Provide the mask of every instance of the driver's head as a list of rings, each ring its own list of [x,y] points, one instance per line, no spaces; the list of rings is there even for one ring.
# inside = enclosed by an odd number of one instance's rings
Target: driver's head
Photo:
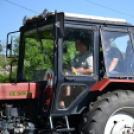
[[[76,46],[76,51],[81,51],[79,52],[83,51],[87,51],[88,41],[88,39],[86,38],[81,38],[77,39],[75,43],[77,44],[75,44]]]

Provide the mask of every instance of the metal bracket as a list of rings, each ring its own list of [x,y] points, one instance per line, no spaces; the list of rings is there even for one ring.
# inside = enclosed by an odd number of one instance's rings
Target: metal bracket
[[[100,26],[101,28],[102,31],[104,28],[104,26],[103,25]]]
[[[129,33],[133,33],[132,32],[130,28],[127,28],[127,30]]]
[[[58,29],[60,26],[60,21],[57,21],[55,25]]]
[[[94,26],[92,27],[94,31],[97,31],[97,27]]]

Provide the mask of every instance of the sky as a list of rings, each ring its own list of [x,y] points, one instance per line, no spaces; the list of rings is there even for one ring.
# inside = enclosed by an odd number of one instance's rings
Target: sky
[[[134,25],[134,0],[125,0],[127,1],[119,0],[0,0],[0,39],[2,44],[6,43],[7,35],[7,33],[15,31],[18,31],[21,26],[23,25],[22,22],[25,15],[28,17],[32,17],[39,14],[43,12],[45,8],[49,11],[53,11],[55,10],[63,12],[72,13],[89,15],[107,17],[112,18],[116,18],[125,19],[130,23]],[[111,9],[116,10],[123,13],[129,14],[130,15],[121,14],[117,12],[112,11],[105,8],[103,7],[107,7]],[[31,11],[27,10],[23,8],[19,7],[20,6],[22,6],[28,9],[33,10]],[[18,5],[20,5],[18,6],[12,4],[9,2],[12,2]],[[97,5],[93,4],[92,2],[96,3]],[[103,5],[101,6],[97,6],[99,5]]]

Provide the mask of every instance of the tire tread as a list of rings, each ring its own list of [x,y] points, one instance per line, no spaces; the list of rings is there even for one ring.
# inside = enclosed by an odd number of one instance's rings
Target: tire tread
[[[95,129],[96,129],[98,125],[98,121],[101,117],[103,113],[104,110],[108,108],[106,107],[110,107],[108,106],[116,101],[119,102],[117,101],[124,99],[122,98],[132,97],[134,100],[134,92],[129,90],[116,90],[116,91],[105,93],[107,94],[103,94],[103,95],[98,97],[96,102],[91,102],[91,104],[89,106],[89,110],[87,114],[86,115],[87,121],[83,124],[82,129],[83,134],[97,134]]]

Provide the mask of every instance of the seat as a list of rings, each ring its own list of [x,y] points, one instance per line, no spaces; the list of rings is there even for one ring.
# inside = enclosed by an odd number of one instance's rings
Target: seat
[[[127,73],[133,73],[134,71],[134,56],[132,44],[131,44],[129,40],[126,50],[125,64],[126,72]]]

